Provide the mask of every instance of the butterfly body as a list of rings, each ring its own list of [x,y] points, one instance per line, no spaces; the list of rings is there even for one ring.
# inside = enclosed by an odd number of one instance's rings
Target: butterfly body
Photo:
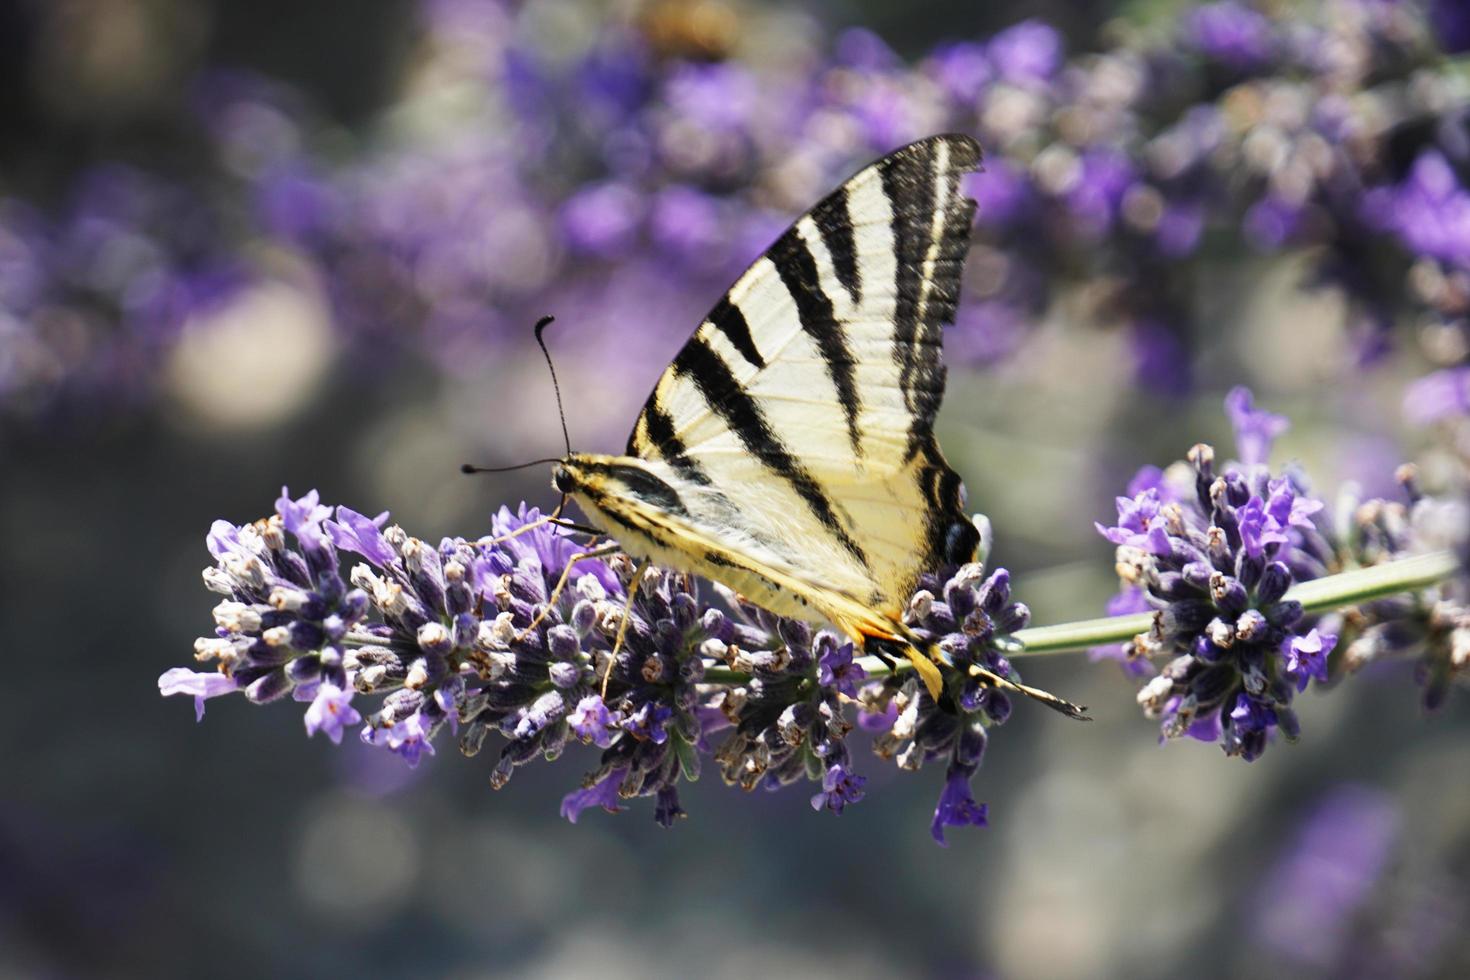
[[[953,321],[975,204],[960,192],[963,174],[980,168],[980,147],[967,136],[945,135],[912,143],[862,170],[799,219],[729,289],[662,375],[641,411],[623,456],[571,454],[557,465],[553,483],[631,554],[724,583],[775,614],[830,621],[859,643],[872,639],[904,648],[933,695],[939,697],[942,675],[901,619],[922,573],[973,560],[980,536],[966,513],[962,481],[946,462],[932,431],[945,383],[940,329]]]

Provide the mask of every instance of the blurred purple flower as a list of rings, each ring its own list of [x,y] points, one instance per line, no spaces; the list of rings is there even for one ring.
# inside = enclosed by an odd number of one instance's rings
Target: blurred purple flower
[[[929,57],[930,70],[951,97],[963,105],[973,105],[991,80],[994,73],[984,45],[967,41],[940,44]]]
[[[1154,233],[1156,244],[1161,254],[1172,259],[1186,258],[1195,252],[1204,229],[1205,207],[1198,202],[1169,202],[1162,214]]]
[[[561,209],[560,226],[569,246],[579,251],[602,256],[613,256],[630,245],[643,218],[643,202],[637,192],[625,184],[610,181],[585,187],[569,198]]]
[[[987,50],[990,61],[999,77],[1005,81],[1020,84],[1046,82],[1056,74],[1062,62],[1063,48],[1061,36],[1053,27],[1035,19],[1028,19],[999,32],[990,41]]]
[[[1289,419],[1254,407],[1253,396],[1250,390],[1244,387],[1235,387],[1225,397],[1225,412],[1234,431],[1238,457],[1245,466],[1263,465],[1269,457],[1274,443],[1289,427]]]
[[[1207,57],[1236,69],[1249,69],[1263,64],[1269,60],[1273,46],[1273,32],[1271,23],[1263,14],[1240,3],[1228,1],[1203,5],[1190,12],[1183,23],[1187,42]]]
[[[1141,318],[1132,323],[1128,336],[1134,376],[1145,388],[1158,394],[1176,398],[1190,394],[1194,385],[1193,370],[1188,350],[1176,332],[1157,320],[1150,318]]]
[[[1079,175],[1066,194],[1066,203],[1078,223],[1079,230],[1089,238],[1099,238],[1111,230],[1124,196],[1136,178],[1134,167],[1125,154],[1116,148],[1096,147],[1083,153],[1079,162]]]
[[[1243,228],[1250,241],[1261,251],[1270,252],[1276,251],[1291,243],[1302,227],[1304,212],[1301,206],[1274,195],[1267,195],[1250,206],[1245,215]]]
[[[839,34],[834,45],[834,55],[837,63],[867,73],[881,72],[901,67],[901,61],[891,47],[876,33],[866,28],[854,27],[843,31]]]
[[[1314,806],[1262,884],[1254,901],[1254,932],[1266,946],[1299,966],[1320,969],[1331,968],[1352,943],[1356,913],[1370,900],[1399,842],[1401,818],[1393,802],[1380,790],[1348,784],[1332,789]]]
[[[1446,418],[1470,415],[1470,365],[1437,371],[1408,384],[1403,397],[1403,410],[1407,420],[1416,425],[1428,425]]]
[[[967,191],[977,203],[976,218],[981,227],[1001,229],[1008,227],[1027,214],[1034,199],[1034,194],[1027,172],[1003,157],[986,160],[984,171],[969,178],[966,185]]]

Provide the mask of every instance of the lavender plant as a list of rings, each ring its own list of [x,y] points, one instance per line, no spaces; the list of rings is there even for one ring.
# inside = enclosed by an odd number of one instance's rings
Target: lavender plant
[[[973,133],[987,149],[988,171],[974,182],[981,226],[950,355],[977,363],[1003,359],[1024,343],[1026,327],[1063,296],[1085,296],[1088,321],[1125,325],[1141,382],[1175,394],[1190,386],[1197,281],[1256,252],[1310,255],[1313,278],[1344,293],[1359,357],[1372,361],[1388,347],[1393,325],[1431,323],[1426,350],[1439,369],[1409,393],[1407,409],[1418,420],[1457,416],[1466,400],[1463,325],[1470,285],[1465,220],[1470,96],[1460,64],[1464,18],[1449,0],[1337,0],[1321,5],[1215,3],[1182,11],[1175,22],[1115,28],[1108,43],[1068,56],[1057,30],[1030,20],[987,38],[954,38],[908,65],[869,31],[846,31],[826,47],[772,56],[739,41],[737,24],[712,35],[686,30],[676,4],[641,19],[602,21],[579,43],[551,42],[503,0],[424,0],[420,68],[374,138],[328,151],[303,100],[281,86],[206,76],[195,101],[220,168],[181,204],[158,209],[142,188],[103,208],[86,192],[54,219],[14,201],[0,210],[4,326],[23,355],[4,362],[0,385],[11,411],[40,412],[73,389],[116,392],[119,373],[140,395],[192,314],[229,293],[213,286],[272,276],[253,256],[289,254],[328,292],[336,326],[358,341],[346,349],[424,353],[454,371],[471,355],[525,340],[520,325],[541,313],[552,293],[567,318],[610,329],[631,319],[681,332],[784,223],[855,166],[910,139],[948,128]],[[137,261],[98,266],[102,233]],[[779,31],[778,13],[751,11],[750,32]]]
[[[1291,701],[1311,683],[1332,681],[1331,660],[1340,640],[1347,640],[1338,664],[1351,670],[1388,653],[1420,652],[1426,707],[1441,704],[1453,677],[1465,671],[1469,641],[1462,580],[1346,607],[1325,617],[1309,615],[1300,599],[1287,596],[1294,584],[1314,581],[1346,568],[1364,568],[1464,541],[1464,502],[1431,500],[1418,491],[1412,466],[1399,470],[1408,504],[1377,499],[1359,503],[1350,488],[1341,499],[1335,521],[1328,523],[1326,503],[1312,496],[1303,475],[1292,468],[1275,477],[1266,466],[1273,440],[1287,429],[1287,419],[1254,407],[1251,392],[1239,387],[1226,396],[1225,407],[1234,428],[1239,459],[1217,468],[1214,448],[1200,443],[1165,471],[1146,466],[1117,501],[1117,525],[1096,529],[1117,547],[1116,566],[1124,587],[1110,612],[1152,612],[1147,627],[1120,648],[1102,649],[1147,674],[1149,660],[1170,659],[1139,691],[1138,700],[1148,717],[1160,719],[1164,738],[1187,736],[1220,744],[1226,753],[1254,761],[1277,732],[1294,741],[1301,731]]]
[[[1118,523],[1098,530],[1115,544],[1126,606],[1149,614],[1031,629],[1028,607],[1012,598],[1009,573],[976,563],[924,575],[904,617],[921,642],[937,644],[950,666],[937,699],[903,665],[855,654],[835,633],[772,615],[719,585],[712,600],[689,575],[634,564],[626,556],[586,557],[578,538],[531,510],[499,511],[487,537],[424,543],[386,520],[283,491],[272,516],[243,526],[217,521],[206,540],[216,563],[204,571],[205,584],[220,596],[214,634],[196,641],[196,658],[214,670],[169,669],[158,679],[161,693],[194,696],[199,719],[207,699],[236,692],[258,704],[290,697],[306,704],[305,727],[338,742],[347,727],[415,766],[447,729],[465,755],[475,756],[493,736],[500,749],[489,782],[501,789],[521,765],[558,758],[575,741],[602,749],[598,763],[563,801],[562,814],[574,823],[591,806],[617,811],[622,800],[653,796],[655,819],[665,827],[684,814],[678,790],[712,762],[726,783],[748,791],[810,781],[812,808],[840,813],[866,794],[847,739],[857,726],[873,733],[872,751],[908,771],[942,763],[946,773],[930,832],[943,845],[947,828],[987,822],[971,787],[993,729],[1011,715],[1009,696],[966,670],[973,665],[1015,681],[1014,655],[1088,647],[1110,637],[1130,637],[1119,655],[1133,663],[1170,658],[1140,692],[1139,702],[1169,738],[1188,734],[1250,761],[1277,735],[1299,737],[1292,699],[1312,682],[1327,683],[1340,637],[1349,640],[1338,665],[1352,668],[1390,652],[1421,651],[1427,705],[1436,706],[1465,667],[1470,631],[1459,561],[1445,548],[1415,555],[1464,531],[1463,507],[1434,503],[1403,473],[1412,506],[1375,501],[1357,506],[1350,531],[1325,527],[1324,506],[1295,471],[1272,477],[1265,460],[1287,420],[1255,407],[1249,391],[1237,389],[1226,399],[1242,461],[1217,466],[1214,451],[1202,443],[1166,472],[1147,468],[1118,502]],[[344,552],[360,559],[344,574]]]
[[[601,748],[600,761],[561,807],[574,823],[589,806],[617,810],[621,800],[653,796],[655,818],[666,827],[683,814],[678,789],[712,762],[726,782],[748,791],[808,780],[817,786],[811,806],[837,813],[863,798],[866,778],[858,773],[846,740],[857,722],[877,732],[877,754],[910,771],[942,761],[946,776],[931,828],[940,844],[946,827],[983,824],[986,815],[969,790],[992,727],[1003,723],[1011,710],[1006,696],[955,670],[937,702],[914,677],[854,659],[852,646],[827,630],[770,615],[720,587],[713,602],[689,576],[633,564],[623,556],[575,560],[566,589],[553,601],[554,586],[582,547],[564,529],[539,522],[536,510],[500,511],[483,540],[445,539],[434,547],[377,518],[322,505],[314,491],[294,500],[284,489],[272,516],[243,526],[217,521],[206,540],[216,563],[203,572],[206,586],[223,597],[214,610],[215,633],[196,642],[195,654],[213,670],[170,669],[159,678],[160,693],[193,696],[200,719],[207,699],[237,692],[255,704],[290,698],[306,704],[305,729],[339,742],[346,728],[358,726],[361,739],[416,764],[448,733],[472,757],[492,738],[500,745],[489,783],[501,789],[519,767],[539,759],[554,760],[576,741]],[[1026,625],[1029,612],[1011,598],[1008,575],[973,564],[927,576],[913,599],[909,616],[919,636],[935,641],[962,667],[976,663],[1013,680],[1020,677],[995,643]],[[641,582],[631,607],[627,600],[635,573]],[[357,562],[344,573],[345,554]]]

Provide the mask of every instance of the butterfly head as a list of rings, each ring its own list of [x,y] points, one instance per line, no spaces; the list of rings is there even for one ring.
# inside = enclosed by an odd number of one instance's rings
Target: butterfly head
[[[561,494],[572,494],[580,487],[573,469],[572,459],[569,457],[558,461],[553,471],[552,481],[555,489]]]

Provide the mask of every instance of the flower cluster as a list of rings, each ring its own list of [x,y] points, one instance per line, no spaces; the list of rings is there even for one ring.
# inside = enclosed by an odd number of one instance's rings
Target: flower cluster
[[[770,58],[740,42],[738,21],[712,33],[672,4],[642,18],[604,20],[554,50],[503,0],[424,0],[420,66],[387,116],[386,137],[348,156],[317,149],[316,124],[288,89],[236,78],[203,78],[195,101],[222,168],[209,199],[157,207],[155,181],[112,182],[102,205],[90,194],[53,222],[14,202],[0,208],[0,324],[24,354],[0,365],[0,389],[30,393],[9,403],[23,411],[121,369],[142,384],[190,310],[223,294],[215,285],[274,275],[256,256],[288,256],[323,284],[338,328],[372,341],[347,348],[427,352],[449,370],[511,338],[548,306],[608,343],[596,353],[617,357],[632,319],[681,334],[784,223],[857,166],[910,139],[951,128],[976,135],[987,150],[987,169],[970,187],[980,203],[974,263],[950,352],[971,362],[1002,359],[1021,344],[1025,326],[1074,285],[1086,283],[1096,319],[1127,324],[1140,380],[1170,393],[1189,386],[1194,283],[1201,263],[1237,261],[1243,244],[1265,252],[1313,247],[1319,277],[1349,296],[1363,356],[1381,351],[1389,324],[1428,311],[1452,333],[1467,312],[1466,137],[1470,89],[1443,55],[1463,42],[1441,24],[1452,2],[1333,0],[1317,12],[1225,0],[1188,11],[1162,30],[1122,32],[1110,47],[1068,56],[1058,31],[1030,20],[987,38],[953,38],[909,65],[869,31],[848,30],[828,46]],[[1417,418],[1459,411],[1466,383],[1450,362],[1410,407]],[[1455,363],[1465,346],[1441,338],[1438,359]],[[752,23],[751,34],[794,33]]]
[[[1342,634],[1342,651],[1334,666],[1340,672],[1353,673],[1376,661],[1413,656],[1417,662],[1415,677],[1423,689],[1422,702],[1429,711],[1441,706],[1456,678],[1470,678],[1470,596],[1462,580],[1453,579],[1419,592],[1375,599],[1337,612],[1328,618]],[[1435,498],[1422,493],[1415,468],[1406,464],[1396,474],[1405,499],[1359,501],[1347,493],[1340,503],[1336,527],[1344,529],[1335,543],[1344,563],[1363,568],[1437,548],[1464,549],[1467,533],[1467,508],[1464,500]]]
[[[349,727],[415,766],[447,728],[466,755],[475,755],[492,735],[501,743],[490,785],[502,788],[520,765],[559,757],[570,744],[585,743],[602,749],[598,763],[563,803],[562,814],[574,822],[589,806],[617,810],[622,799],[654,797],[657,822],[667,826],[683,813],[677,785],[698,778],[707,759],[731,786],[773,789],[804,778],[819,786],[811,805],[837,813],[863,798],[866,778],[856,772],[846,738],[857,724],[877,733],[874,749],[907,770],[942,758],[948,768],[932,831],[941,844],[945,827],[985,823],[985,810],[970,794],[989,728],[1009,716],[1009,699],[968,670],[972,665],[1015,682],[1020,678],[998,650],[1007,635],[1025,626],[1029,613],[1010,597],[1008,573],[974,564],[924,579],[906,616],[921,642],[936,644],[953,667],[938,701],[906,672],[876,660],[856,661],[853,646],[826,630],[774,616],[721,587],[717,603],[704,600],[695,579],[657,567],[635,568],[625,556],[584,557],[579,541],[532,510],[500,511],[483,539],[446,538],[434,547],[377,517],[322,505],[314,491],[296,500],[283,490],[273,516],[242,527],[216,521],[207,542],[217,563],[204,571],[206,586],[223,597],[214,610],[216,630],[196,643],[196,657],[214,670],[169,669],[158,679],[161,693],[194,696],[199,718],[207,698],[238,692],[257,704],[287,697],[306,703],[305,727],[338,742]],[[344,576],[341,564],[348,554],[357,561]]]
[[[1115,564],[1125,589],[1108,608],[1113,614],[1153,611],[1152,627],[1121,648],[1097,651],[1124,659],[1136,673],[1148,674],[1154,658],[1170,658],[1142,688],[1137,697],[1147,716],[1159,718],[1166,739],[1184,735],[1221,744],[1227,754],[1254,760],[1276,731],[1293,740],[1300,731],[1291,702],[1312,681],[1332,681],[1334,663],[1354,669],[1388,651],[1425,650],[1420,676],[1429,706],[1440,703],[1452,676],[1464,668],[1470,640],[1465,607],[1447,597],[1461,586],[1453,583],[1353,606],[1320,619],[1305,615],[1301,603],[1286,597],[1291,586],[1349,567],[1365,567],[1464,539],[1464,505],[1421,497],[1410,466],[1399,471],[1414,507],[1377,499],[1362,503],[1345,493],[1330,523],[1324,502],[1312,496],[1301,474],[1291,470],[1274,477],[1266,465],[1272,443],[1288,427],[1286,418],[1255,408],[1250,391],[1237,387],[1224,402],[1235,432],[1239,461],[1217,469],[1214,449],[1201,443],[1166,471],[1146,466],[1117,501],[1117,524],[1096,529],[1117,548]]]

